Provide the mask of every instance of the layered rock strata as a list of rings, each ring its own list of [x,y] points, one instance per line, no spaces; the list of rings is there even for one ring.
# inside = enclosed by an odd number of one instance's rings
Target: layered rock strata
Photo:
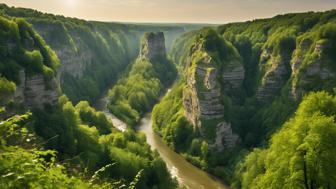
[[[257,99],[262,102],[267,102],[271,100],[277,94],[278,94],[279,90],[283,87],[291,73],[290,62],[290,56],[282,56],[278,55],[280,56],[272,57],[270,58],[271,68],[268,70],[266,72],[262,79],[261,84],[257,90],[256,95]]]
[[[293,73],[296,74],[300,74],[300,77],[296,76],[297,77],[292,84],[292,89],[291,87],[290,95],[293,99],[298,100],[302,98],[306,91],[305,90],[305,86],[309,85],[312,83],[319,81],[321,82],[330,80],[335,79],[335,75],[333,71],[328,65],[330,65],[333,63],[329,59],[324,57],[323,54],[324,50],[328,48],[328,44],[322,44],[318,42],[317,42],[314,49],[314,53],[318,54],[318,58],[314,59],[313,61],[309,62],[305,65],[299,70],[297,64],[301,65],[302,60],[304,57],[302,56],[296,59],[295,63],[294,61],[295,66],[293,66]],[[309,47],[302,47],[302,44],[301,46],[302,50],[305,50]]]
[[[53,105],[57,103],[60,92],[57,81],[55,78],[49,81],[45,80],[42,74],[38,74],[31,76],[27,75],[22,69],[20,72],[20,84],[18,85],[14,95],[16,102],[23,103],[25,107],[29,109],[34,108],[43,108],[44,104],[49,104]]]
[[[205,135],[204,131],[210,128],[215,128],[216,137],[210,140],[210,146],[215,150],[221,151],[225,149],[234,147],[239,142],[239,136],[233,133],[230,123],[224,121],[225,108],[221,102],[222,90],[223,88],[223,92],[241,87],[244,77],[244,69],[242,64],[237,61],[226,62],[225,66],[222,70],[217,67],[214,60],[204,49],[203,43],[199,43],[193,47],[190,53],[187,64],[187,82],[183,92],[183,106],[185,110],[185,116],[194,126],[199,128],[202,134]]]

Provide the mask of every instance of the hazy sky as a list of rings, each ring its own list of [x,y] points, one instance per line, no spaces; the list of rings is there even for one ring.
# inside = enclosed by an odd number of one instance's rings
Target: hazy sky
[[[184,23],[188,22],[193,23],[225,23],[229,22],[249,20],[257,18],[271,17],[277,14],[292,12],[313,11],[327,10],[336,8],[336,0],[0,0],[0,2],[5,3],[11,6],[16,6],[36,9],[45,12],[86,19],[89,20],[112,21],[137,22],[180,22]]]

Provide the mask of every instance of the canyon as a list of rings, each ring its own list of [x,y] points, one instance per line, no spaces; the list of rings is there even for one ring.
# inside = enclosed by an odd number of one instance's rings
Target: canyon
[[[171,188],[178,187],[169,174],[179,171],[176,177],[180,185],[195,188],[199,185],[220,188],[227,188],[221,181],[230,184],[232,188],[245,188],[249,186],[244,169],[240,167],[255,157],[259,158],[274,148],[267,146],[277,134],[287,128],[286,124],[293,124],[293,119],[303,115],[305,102],[314,91],[318,97],[333,102],[327,93],[333,94],[336,82],[335,55],[336,11],[282,15],[272,18],[214,26],[201,25],[129,24],[88,21],[47,14],[27,9],[18,9],[1,4],[1,23],[5,32],[0,34],[0,68],[1,124],[10,123],[14,116],[27,112],[36,120],[23,125],[28,127],[31,133],[31,125],[36,124],[34,132],[47,142],[59,137],[45,146],[60,152],[59,161],[73,156],[85,154],[84,158],[73,164],[73,172],[78,171],[85,161],[89,164],[91,159],[98,160],[92,162],[92,172],[97,171],[98,166],[113,166],[113,158],[118,159],[117,179],[131,181],[144,171],[145,182],[141,183],[141,188],[152,187],[162,188],[165,182]],[[266,159],[260,166],[261,174],[267,173]],[[132,174],[127,174],[123,166],[132,163]],[[319,113],[328,116],[334,110],[322,109]],[[50,128],[40,126],[51,121]],[[87,151],[79,151],[89,142]],[[246,165],[246,170],[253,170],[250,165]],[[100,112],[89,106],[94,105]],[[252,179],[251,184],[259,182]],[[157,179],[149,181],[151,176]],[[308,16],[315,19],[306,20]],[[186,171],[194,172],[188,175]]]

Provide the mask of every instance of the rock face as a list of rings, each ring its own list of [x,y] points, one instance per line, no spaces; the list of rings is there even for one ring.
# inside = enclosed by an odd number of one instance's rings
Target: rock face
[[[223,117],[223,113],[224,108],[219,99],[221,95],[220,90],[220,85],[217,80],[217,69],[211,65],[213,65],[212,58],[206,53],[204,53],[202,58],[196,64],[194,73],[190,73],[187,79],[187,83],[186,87],[183,92],[183,103],[185,110],[185,115],[187,119],[197,127],[201,127],[201,119],[218,119]]]
[[[267,102],[269,101],[276,95],[286,82],[291,73],[290,62],[290,56],[279,56],[275,57],[270,57],[271,68],[267,71],[266,72],[262,79],[262,83],[261,84],[257,90],[256,95],[257,99],[262,102]]]
[[[60,26],[56,24],[55,25],[47,23],[45,24],[36,24],[35,27],[38,31],[40,35],[44,37],[52,46],[53,44],[53,49],[56,53],[61,63],[61,65],[58,71],[59,72],[58,76],[61,83],[64,83],[64,74],[69,74],[74,77],[78,79],[82,78],[85,70],[93,61],[94,56],[93,53],[80,37],[74,35],[72,36],[66,33],[68,30],[64,26]],[[60,38],[66,38],[65,42],[60,42],[54,41],[55,35],[55,31],[62,31],[61,37],[57,36]]]
[[[223,151],[224,149],[231,148],[237,145],[239,141],[240,140],[238,135],[233,133],[231,128],[231,124],[230,123],[222,122],[217,125],[216,136],[215,142],[214,143],[210,145],[210,147],[217,150],[218,151]]]
[[[59,75],[60,81],[63,82],[63,74],[67,73],[70,74],[76,78],[82,78],[84,72],[86,68],[87,67],[91,64],[93,60],[93,56],[91,52],[87,50],[80,51],[79,53],[75,53],[70,47],[67,47],[63,49],[59,49],[55,50],[62,64],[59,70],[60,74]]]
[[[30,75],[26,74],[25,70],[20,70],[19,75],[20,83],[16,87],[15,93],[11,97],[17,106],[18,104],[20,108],[24,108],[21,110],[11,108],[5,111],[0,113],[0,119],[6,119],[14,115],[19,111],[27,110],[36,108],[43,109],[45,104],[54,105],[58,102],[58,99],[61,93],[58,80],[55,77],[51,80],[46,81],[43,75],[41,74]]]
[[[231,89],[236,89],[240,88],[243,82],[245,74],[245,71],[243,65],[239,62],[234,60],[230,62],[226,66],[224,70],[223,69],[222,79],[224,87],[224,90],[227,91]]]
[[[296,53],[299,55],[297,56],[293,59],[292,59],[291,63],[292,62],[291,66],[292,72],[293,74],[297,74],[299,71],[299,69],[303,61],[304,57],[304,53],[306,53],[309,49],[310,46],[312,42],[311,41],[306,39],[307,40],[303,40],[300,44],[300,46]]]
[[[318,54],[318,58],[315,59],[311,62],[301,68],[301,69],[294,67],[293,72],[296,77],[296,80],[292,83],[292,87],[290,93],[290,97],[291,97],[296,100],[299,100],[305,94],[306,90],[305,91],[305,86],[318,82],[324,82],[330,80],[335,79],[335,75],[332,69],[330,69],[328,65],[334,64],[331,60],[323,58],[322,52],[323,54],[324,49],[328,48],[328,45],[324,45],[318,42],[317,41],[314,51]],[[300,64],[297,62],[302,61],[303,57],[299,57],[301,58],[298,58],[296,64]],[[300,77],[297,76],[297,74],[300,74]]]
[[[55,78],[51,80],[46,82],[44,79],[43,75],[39,74],[32,76],[28,76],[28,75],[24,73],[26,72],[22,70],[20,72],[20,85],[18,85],[14,95],[16,102],[23,103],[25,107],[29,109],[34,108],[42,108],[46,104],[50,104],[52,105],[57,103],[60,92],[58,85],[58,84]]]
[[[241,87],[244,76],[244,69],[241,63],[236,61],[228,62],[224,62],[225,66],[223,70],[217,67],[217,65],[215,61],[205,49],[202,42],[200,42],[191,49],[189,57],[187,60],[187,80],[186,85],[183,91],[183,105],[186,118],[196,127],[198,127],[202,135],[205,135],[205,130],[212,128],[216,129],[216,137],[210,140],[210,146],[215,150],[221,151],[227,148],[230,148],[235,146],[239,140],[239,136],[233,133],[231,127],[230,123],[223,122],[224,119],[225,109],[222,103],[221,104],[222,88],[224,93],[228,90]]]
[[[163,32],[148,32],[150,33],[145,33],[145,35],[142,41],[140,51],[139,58],[142,59],[147,59],[151,61],[152,60],[159,58],[166,57],[165,38]]]
[[[333,70],[330,66],[333,62],[324,52],[331,46],[328,42],[321,40],[313,42],[312,39],[307,38],[302,40],[293,52],[292,56],[284,55],[273,56],[271,49],[264,49],[260,58],[260,67],[266,68],[266,72],[262,78],[262,80],[256,92],[256,98],[262,102],[270,102],[275,96],[280,94],[280,90],[288,83],[290,88],[288,97],[295,101],[300,100],[305,93],[319,88],[318,82],[326,82],[336,78]]]

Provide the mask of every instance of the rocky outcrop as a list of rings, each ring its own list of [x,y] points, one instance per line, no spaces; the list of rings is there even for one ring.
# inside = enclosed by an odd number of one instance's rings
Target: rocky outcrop
[[[193,73],[191,72],[187,78],[187,84],[183,92],[183,103],[185,111],[185,115],[187,119],[197,127],[201,127],[201,119],[218,119],[223,117],[224,108],[219,99],[221,95],[220,90],[220,85],[217,80],[217,69],[211,65],[213,65],[212,58],[206,53],[204,53],[202,58],[198,60],[197,64],[195,65],[195,69]]]
[[[241,87],[244,77],[244,69],[241,63],[237,61],[225,62],[225,66],[222,70],[218,68],[216,63],[212,57],[207,52],[204,48],[203,43],[199,41],[191,50],[189,58],[186,60],[191,61],[186,63],[187,67],[187,82],[183,92],[183,105],[186,118],[196,127],[198,127],[202,135],[205,135],[205,130],[215,128],[216,138],[208,139],[211,147],[215,150],[221,151],[227,148],[230,148],[235,146],[239,140],[239,136],[233,133],[231,127],[230,123],[223,122],[224,120],[225,108],[221,102],[222,90],[227,91]]]
[[[19,73],[19,82],[16,87],[14,94],[10,98],[14,103],[13,107],[7,108],[5,112],[0,112],[0,119],[6,119],[16,114],[21,111],[34,109],[35,108],[43,109],[45,105],[49,104],[50,105],[55,105],[58,101],[58,99],[61,93],[59,88],[59,84],[56,78],[49,80],[45,80],[43,75],[41,74],[30,75],[26,74],[25,70],[21,69]]]
[[[183,104],[185,116],[189,122],[190,122],[195,126],[199,126],[201,125],[201,121],[200,116],[201,118],[201,113],[200,106],[196,90],[187,85],[185,89],[183,91]]]
[[[142,39],[139,57],[141,58],[139,59],[147,59],[150,61],[157,59],[164,58],[166,57],[165,38],[163,32],[148,32],[150,33],[146,33],[143,39]]]
[[[270,69],[266,71],[265,75],[263,76],[261,84],[257,90],[256,95],[257,99],[262,102],[267,102],[271,100],[280,90],[286,82],[291,73],[290,62],[290,56],[280,56],[280,55],[275,57],[271,57],[270,61],[271,65]]]
[[[311,44],[311,41],[308,39],[304,39],[306,40],[302,40],[302,43],[301,41],[299,49],[296,50],[297,56],[295,56],[291,62],[292,62],[291,66],[292,72],[293,74],[297,74],[299,71],[299,69],[302,64],[304,58],[304,54],[308,51]]]
[[[224,68],[222,76],[222,80],[224,87],[224,91],[228,91],[233,89],[237,89],[241,87],[244,79],[245,73],[244,67],[243,66],[240,62],[236,61],[233,60],[233,61],[228,62],[226,66],[225,64],[225,70]]]
[[[326,63],[321,60],[316,60],[305,67],[301,72],[297,82],[293,83],[292,86],[290,97],[297,100],[301,98],[304,94],[306,92],[304,88],[305,88],[305,86],[315,82],[317,81],[321,81],[321,82],[335,78],[335,74],[331,70],[324,66],[322,65]]]
[[[77,53],[70,47],[65,47],[67,48],[60,49],[56,49],[55,51],[59,58],[62,63],[60,67],[59,72],[60,81],[63,82],[63,75],[65,74],[69,74],[76,78],[82,78],[83,75],[85,70],[93,61],[93,57],[92,53],[88,50],[84,50]]]
[[[222,122],[218,124],[216,128],[216,136],[215,141],[214,143],[210,145],[210,147],[218,151],[222,151],[227,148],[231,148],[236,146],[240,140],[238,135],[233,133],[232,130],[231,125],[230,123]]]
[[[25,73],[25,71],[21,70],[20,73],[20,84],[18,85],[16,90],[14,96],[16,102],[24,104],[25,107],[29,109],[34,108],[42,108],[46,104],[52,104],[50,105],[56,104],[59,96],[60,92],[58,85],[58,84],[55,78],[49,81],[45,80],[42,74],[38,74],[36,75],[30,76]]]
[[[83,41],[80,36],[73,35],[73,37],[69,34],[71,34],[63,25],[46,23],[44,24],[36,24],[35,27],[38,31],[41,36],[51,45],[52,45],[53,49],[56,53],[61,63],[61,65],[58,71],[58,76],[62,84],[64,81],[64,75],[68,74],[78,79],[82,78],[83,75],[86,68],[89,67],[93,61],[94,56],[92,51]],[[62,34],[57,34],[60,39],[66,38],[63,41],[54,41],[55,35],[55,31],[60,31]]]
[[[295,80],[293,81],[291,90],[289,95],[292,99],[297,100],[301,99],[306,92],[305,87],[313,83],[320,82],[329,81],[327,80],[335,79],[335,75],[332,69],[328,65],[334,64],[330,59],[323,56],[323,51],[329,47],[328,45],[320,42],[316,42],[314,52],[318,54],[318,57],[309,62],[305,65],[299,69],[298,64],[301,65],[303,58],[302,56],[296,59],[295,66],[292,66],[293,72]],[[307,50],[308,47],[304,48],[301,43],[301,50]],[[307,51],[302,51],[305,52]]]

